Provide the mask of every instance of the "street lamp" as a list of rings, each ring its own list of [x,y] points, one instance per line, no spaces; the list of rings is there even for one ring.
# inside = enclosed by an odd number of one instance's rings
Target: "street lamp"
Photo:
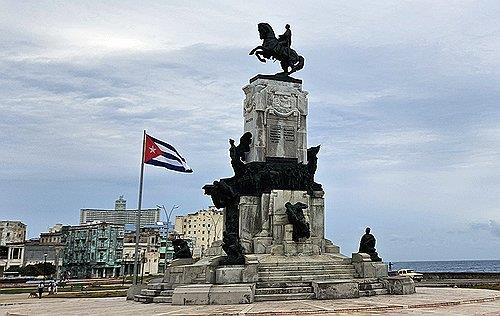
[[[44,279],[44,283],[45,285],[46,276],[47,268],[46,264],[47,260],[47,255],[49,254],[45,253],[44,254],[44,261],[43,272],[44,276],[43,281]]]
[[[164,268],[164,272],[166,271],[167,263],[167,246],[169,233],[170,223],[170,218],[174,210],[175,209],[179,208],[179,205],[173,204],[172,207],[168,213],[164,205],[155,205],[159,208],[162,208],[164,211],[166,218],[166,237],[165,242],[166,240],[165,247]]]

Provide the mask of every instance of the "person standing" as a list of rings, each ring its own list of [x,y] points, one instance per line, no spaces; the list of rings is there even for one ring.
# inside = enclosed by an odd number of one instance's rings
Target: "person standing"
[[[42,298],[42,296],[44,289],[44,283],[42,280],[38,285],[39,300],[40,299]]]

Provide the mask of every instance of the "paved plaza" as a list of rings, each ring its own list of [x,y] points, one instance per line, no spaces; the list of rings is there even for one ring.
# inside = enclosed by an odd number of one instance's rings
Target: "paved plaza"
[[[401,296],[392,296],[386,295],[354,299],[334,300],[313,300],[266,302],[261,302],[245,305],[177,306],[166,304],[143,304],[124,300],[124,298],[94,299],[26,299],[27,295],[0,296],[0,315],[167,315],[184,316],[205,315],[264,315],[268,316],[291,315],[341,315],[345,314],[354,315],[500,315],[500,292],[491,290],[436,288],[418,288],[416,294]]]

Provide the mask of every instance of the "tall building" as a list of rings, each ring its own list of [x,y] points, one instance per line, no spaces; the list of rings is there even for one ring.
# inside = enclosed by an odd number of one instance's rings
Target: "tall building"
[[[210,208],[202,210],[182,216],[176,216],[175,223],[175,230],[177,234],[181,235],[182,238],[191,239],[194,245],[193,252],[193,257],[200,257],[207,248],[215,241],[222,239],[223,223],[223,212],[214,207],[210,207]]]
[[[26,225],[19,221],[0,221],[0,246],[6,246],[7,243],[24,242],[26,237]]]
[[[124,229],[122,225],[106,223],[96,223],[77,226],[68,226],[67,229],[63,229],[63,238],[65,242],[63,262],[63,272],[66,277],[88,278],[89,277],[112,277],[119,276],[122,264]]]
[[[80,209],[80,224],[99,222],[103,222],[124,225],[136,225],[137,213],[138,213],[137,209],[126,209],[126,201],[122,195],[115,202],[115,209]],[[140,228],[144,227],[148,225],[153,225],[160,221],[160,209],[158,208],[141,209],[141,215]]]

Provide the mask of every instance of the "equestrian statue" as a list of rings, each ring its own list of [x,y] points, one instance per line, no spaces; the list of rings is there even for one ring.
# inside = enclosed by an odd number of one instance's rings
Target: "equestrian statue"
[[[285,26],[286,32],[278,37],[277,39],[271,26],[267,23],[258,23],[258,29],[260,37],[263,41],[262,45],[255,47],[249,54],[250,56],[254,54],[260,61],[265,63],[267,59],[279,60],[283,71],[280,75],[285,75],[287,76],[303,68],[304,64],[304,59],[302,56],[298,55],[296,51],[290,47],[292,34],[290,28],[290,24]]]

